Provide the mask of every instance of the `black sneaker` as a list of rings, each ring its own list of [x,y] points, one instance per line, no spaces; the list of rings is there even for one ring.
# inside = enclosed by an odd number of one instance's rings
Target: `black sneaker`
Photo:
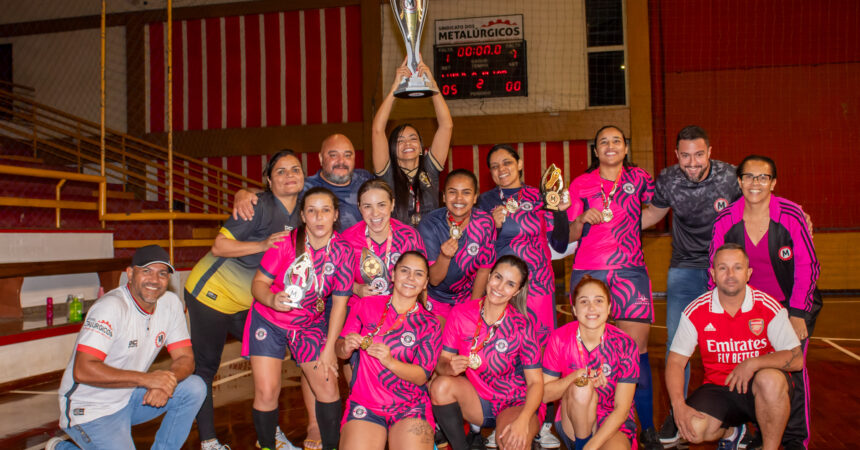
[[[639,438],[640,448],[647,450],[663,450],[663,446],[660,442],[655,428],[651,427],[641,432]]]
[[[739,444],[738,449],[761,450],[763,444],[761,435],[756,426],[752,425],[753,426],[748,425],[746,433]],[[803,449],[802,445],[800,448]],[[789,448],[785,447],[787,449]]]
[[[469,450],[486,450],[486,441],[480,432],[475,432],[470,430],[470,431],[466,438],[467,444]]]
[[[662,425],[658,433],[659,442],[664,446],[671,446],[678,443],[680,439],[679,431],[675,422],[673,412],[670,410],[669,414]]]

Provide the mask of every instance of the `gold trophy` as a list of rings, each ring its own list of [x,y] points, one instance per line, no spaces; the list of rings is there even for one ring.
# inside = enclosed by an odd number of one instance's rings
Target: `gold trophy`
[[[438,89],[434,87],[431,81],[425,76],[418,74],[418,69],[420,50],[420,39],[427,12],[428,0],[390,0],[395,19],[403,37],[407,53],[407,64],[412,73],[412,77],[404,78],[393,94],[399,98],[422,98],[431,96],[438,93]]]
[[[540,190],[545,203],[544,208],[548,210],[558,210],[559,204],[568,202],[569,195],[564,187],[564,183],[561,171],[555,164],[551,164],[545,171],[541,180]]]

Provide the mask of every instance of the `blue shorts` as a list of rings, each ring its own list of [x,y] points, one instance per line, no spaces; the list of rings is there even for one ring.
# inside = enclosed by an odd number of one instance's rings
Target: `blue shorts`
[[[556,431],[559,435],[560,439],[567,449],[571,450],[575,450],[575,440],[566,434],[563,428],[561,421],[555,421],[554,424]],[[631,447],[635,449],[637,447],[633,447],[633,441],[627,433],[625,435],[631,443]],[[625,430],[620,430],[623,432]]]
[[[327,332],[324,321],[320,320],[308,327],[300,329],[289,330],[276,326],[261,315],[252,307],[248,316],[249,324],[244,341],[248,343],[248,356],[261,356],[279,359],[284,359],[288,348],[292,359],[298,364],[309,362],[317,360],[326,342]]]
[[[504,410],[513,407],[525,405],[525,399],[515,400],[517,399],[506,399],[503,401],[493,401],[487,400],[479,396],[479,399],[481,404],[483,419],[482,428],[496,428],[496,417]],[[539,423],[542,423],[546,410],[546,406],[542,405],[536,410],[536,414]]]
[[[389,411],[375,410],[367,407],[351,399],[347,400],[341,426],[352,420],[362,420],[377,424],[384,428],[389,429],[399,421],[409,418],[414,418],[423,420],[428,422],[431,427],[435,427],[435,424],[429,400],[406,403],[399,403]]]
[[[647,323],[652,323],[654,316],[653,302],[651,296],[651,282],[645,267],[631,267],[631,268],[596,270],[572,270],[570,286],[571,292],[571,303],[574,288],[585,275],[589,275],[606,283],[610,290],[611,298],[611,317],[615,320],[624,320]]]

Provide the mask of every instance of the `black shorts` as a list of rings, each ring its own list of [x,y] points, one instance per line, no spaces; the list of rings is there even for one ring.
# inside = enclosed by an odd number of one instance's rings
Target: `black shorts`
[[[696,410],[712,416],[722,422],[722,427],[726,428],[757,421],[756,417],[755,398],[752,392],[752,378],[745,395],[731,390],[726,386],[710,384],[703,384],[685,400],[687,404]],[[781,371],[785,376],[790,392],[793,383],[789,373]]]

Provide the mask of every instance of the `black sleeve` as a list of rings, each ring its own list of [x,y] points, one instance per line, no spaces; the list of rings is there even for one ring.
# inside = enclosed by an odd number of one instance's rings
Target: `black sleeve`
[[[549,243],[552,249],[559,253],[563,253],[567,250],[569,238],[569,222],[566,211],[553,211],[553,229],[550,236]]]

